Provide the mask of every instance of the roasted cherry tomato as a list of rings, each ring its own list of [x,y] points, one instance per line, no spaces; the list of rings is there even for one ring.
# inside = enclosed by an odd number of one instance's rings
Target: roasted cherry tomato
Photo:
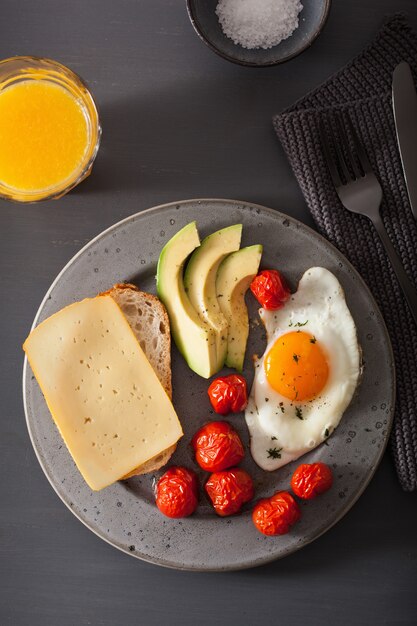
[[[238,464],[243,459],[245,454],[243,445],[238,434],[227,422],[221,421],[215,421],[206,424],[195,434],[192,440],[192,445],[195,451],[196,460],[200,467],[206,471],[215,472],[224,470]]]
[[[173,518],[179,518],[191,515],[197,507],[198,503],[198,483],[197,478],[194,472],[186,468],[173,466],[167,470],[159,480],[156,486],[156,503],[159,510],[168,517]]]
[[[287,284],[284,278],[278,270],[263,270],[253,280],[250,286],[251,291],[262,307],[268,310],[273,310],[281,308],[285,302],[289,299],[291,293]]]
[[[253,522],[258,531],[266,535],[271,536],[286,534],[292,525],[298,521],[301,515],[297,502],[293,498],[288,492],[282,491],[275,494],[271,497],[266,499],[260,500],[253,510],[252,516]]]
[[[299,497],[305,499],[312,499],[331,488],[333,482],[333,478],[331,470],[326,464],[319,462],[311,464],[303,464],[298,467],[294,473],[291,482],[291,487],[294,493]]]
[[[254,495],[254,488],[252,480],[248,473],[238,468],[235,468],[224,471],[216,472],[211,475],[205,486],[205,489],[213,505],[216,512],[219,516],[227,516],[237,513],[241,508],[243,504],[251,500]]]
[[[244,410],[247,405],[247,387],[245,378],[237,374],[233,374],[228,376],[215,378],[208,388],[208,394],[212,405],[216,413],[225,415],[231,412],[236,413]]]

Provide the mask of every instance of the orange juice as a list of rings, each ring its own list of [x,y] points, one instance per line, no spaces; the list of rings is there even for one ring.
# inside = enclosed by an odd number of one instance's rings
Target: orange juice
[[[14,57],[0,61],[0,197],[25,202],[59,198],[89,175],[100,143],[101,130],[97,111],[93,98],[84,83],[74,72],[53,60],[34,57]]]
[[[88,126],[83,110],[73,96],[60,86],[46,80],[29,80],[16,83],[0,93],[0,179],[2,183],[14,189],[30,191],[47,189],[67,180],[81,164],[88,145]]]

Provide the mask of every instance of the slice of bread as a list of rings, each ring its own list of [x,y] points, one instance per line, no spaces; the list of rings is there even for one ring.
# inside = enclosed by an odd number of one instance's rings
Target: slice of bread
[[[121,309],[136,336],[138,341],[170,399],[172,399],[171,366],[171,343],[169,319],[164,306],[156,296],[139,290],[134,284],[116,284],[113,288],[106,292],[114,299]],[[132,471],[124,479],[137,475],[153,472],[164,466],[169,460],[176,448],[176,443]]]

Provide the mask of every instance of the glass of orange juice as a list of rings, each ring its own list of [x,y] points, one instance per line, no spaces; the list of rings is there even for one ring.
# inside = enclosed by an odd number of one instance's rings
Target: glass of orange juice
[[[99,147],[101,132],[99,117],[93,97],[80,77],[64,66],[50,59],[31,57],[13,57],[0,62],[0,197],[21,202],[30,202],[60,198],[89,175]]]

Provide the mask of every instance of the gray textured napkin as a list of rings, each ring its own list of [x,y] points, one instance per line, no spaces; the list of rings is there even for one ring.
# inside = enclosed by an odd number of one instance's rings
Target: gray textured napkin
[[[318,132],[320,119],[330,125],[334,116],[349,115],[364,145],[375,172],[383,188],[384,195],[381,213],[385,226],[411,280],[417,285],[417,224],[411,212],[397,146],[391,100],[392,71],[401,60],[407,61],[417,77],[417,38],[403,16],[396,16],[385,24],[374,41],[355,59],[330,79],[273,120],[274,127],[296,176],[319,231],[337,247],[356,267],[371,289],[383,313],[393,345],[397,375],[397,401],[391,442],[398,476],[404,491],[417,490],[417,329],[405,302],[395,276],[376,232],[367,218],[349,213],[340,204],[323,157]]]

